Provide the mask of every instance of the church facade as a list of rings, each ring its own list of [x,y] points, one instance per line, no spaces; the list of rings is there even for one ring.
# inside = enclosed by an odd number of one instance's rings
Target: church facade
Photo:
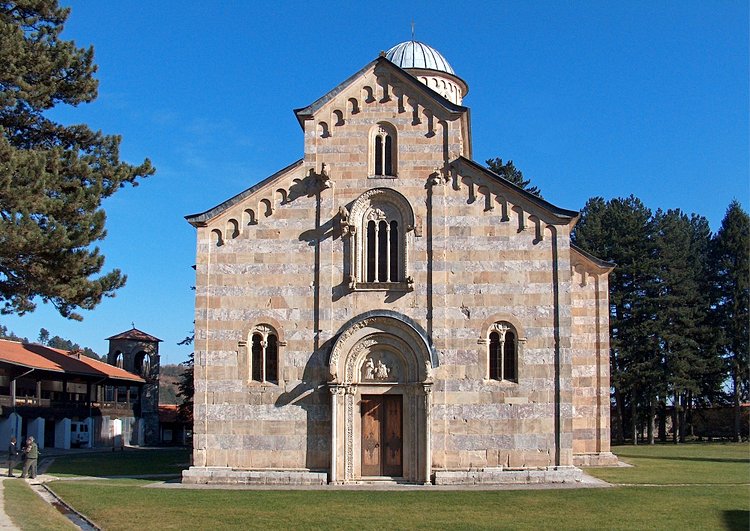
[[[193,466],[182,474],[184,483],[352,483],[385,479],[435,484],[570,480],[576,478],[577,465],[615,462],[609,450],[608,273],[613,267],[571,246],[570,234],[579,216],[528,193],[472,161],[469,109],[461,104],[469,88],[440,53],[423,43],[409,40],[390,49],[310,105],[295,112],[304,134],[303,158],[212,209],[186,218],[197,230],[194,431]]]

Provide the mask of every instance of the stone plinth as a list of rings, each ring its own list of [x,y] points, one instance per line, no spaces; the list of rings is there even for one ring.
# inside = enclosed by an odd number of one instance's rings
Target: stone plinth
[[[482,484],[486,485],[503,484],[563,483],[573,483],[582,481],[583,473],[579,468],[570,466],[562,467],[549,467],[530,469],[508,469],[500,467],[486,468],[474,470],[439,470],[434,473],[434,484],[439,485],[471,485]]]
[[[191,467],[183,472],[182,482],[186,484],[224,484],[247,485],[322,485],[328,483],[328,476],[326,472],[316,472],[308,470],[244,470],[221,467]]]

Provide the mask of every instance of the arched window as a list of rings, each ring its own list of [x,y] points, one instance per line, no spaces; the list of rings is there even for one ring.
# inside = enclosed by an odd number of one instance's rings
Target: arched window
[[[405,198],[393,190],[380,188],[367,191],[354,202],[351,213],[348,220],[354,243],[352,250],[351,275],[351,289],[367,289],[408,290],[413,289],[413,280],[408,276],[407,236],[414,228],[414,216],[410,205]]]
[[[513,327],[509,323],[501,322],[491,325],[489,337],[489,361],[488,365],[489,379],[512,381],[517,381],[518,339],[517,335]]]
[[[365,282],[403,282],[402,257],[402,238],[399,228],[399,220],[392,217],[380,209],[374,208],[367,214],[366,237],[366,261]]]
[[[370,174],[374,176],[387,177],[395,177],[397,173],[396,167],[397,159],[397,151],[396,132],[394,127],[390,124],[384,122],[379,124],[373,129],[371,143],[371,161]]]
[[[267,325],[259,325],[253,331],[251,335],[250,346],[250,379],[257,382],[278,382],[278,337],[274,330]]]

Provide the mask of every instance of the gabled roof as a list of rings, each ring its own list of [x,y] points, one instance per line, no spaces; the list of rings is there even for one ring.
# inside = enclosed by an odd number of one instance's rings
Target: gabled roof
[[[295,113],[301,126],[303,126],[304,121],[310,118],[322,107],[351,85],[356,79],[360,77],[372,68],[384,67],[392,69],[396,73],[403,77],[412,84],[414,89],[420,92],[450,113],[455,114],[468,113],[469,109],[461,105],[454,104],[424,84],[408,72],[390,61],[383,56],[381,56],[371,62],[311,104],[303,108],[295,109]]]
[[[465,157],[460,156],[450,164],[458,170],[467,170],[477,172],[490,179],[497,181],[510,188],[515,192],[534,204],[538,206],[551,214],[560,221],[567,223],[572,221],[576,221],[579,216],[579,211],[560,208],[545,200],[527,191],[474,161]]]
[[[6,340],[0,340],[0,363],[24,368],[83,377],[101,379],[105,378],[133,382],[145,382],[143,378],[122,369],[94,359],[74,353],[37,344],[23,343]]]
[[[126,331],[112,336],[105,339],[110,340],[129,340],[145,342],[161,342],[163,341],[151,335],[144,332],[133,327],[132,329]]]
[[[285,173],[290,170],[302,165],[304,159],[300,159],[284,168],[267,177],[256,184],[214,207],[202,213],[194,214],[185,216],[185,219],[192,225],[196,227],[203,225],[212,219],[243,200],[250,195],[262,188],[267,184],[271,182],[280,175]]]

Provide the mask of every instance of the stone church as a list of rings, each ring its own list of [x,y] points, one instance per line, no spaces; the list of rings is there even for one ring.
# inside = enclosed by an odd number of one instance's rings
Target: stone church
[[[414,40],[398,44],[306,107],[294,110],[304,135],[304,157],[212,209],[186,218],[197,230],[196,267],[194,465],[182,475],[185,483],[344,484],[379,480],[442,484],[575,480],[582,464],[607,464],[616,460],[609,451],[608,274],[613,267],[572,246],[569,235],[580,215],[532,195],[473,161],[469,108],[462,105],[469,88],[437,50]]]

